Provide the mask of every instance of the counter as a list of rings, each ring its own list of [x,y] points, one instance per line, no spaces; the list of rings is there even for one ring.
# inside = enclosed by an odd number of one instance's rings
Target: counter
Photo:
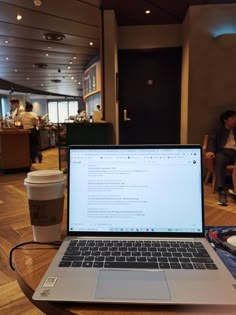
[[[96,122],[92,123],[86,122],[79,123],[71,123],[61,124],[58,138],[59,158],[59,169],[65,169],[67,164],[67,147],[70,145],[107,145],[114,144],[114,132],[112,124],[107,122]]]
[[[56,145],[56,131],[53,129],[39,129],[40,145],[40,149],[42,150],[57,146]]]
[[[3,170],[21,169],[25,169],[30,170],[30,159],[29,136],[30,131],[21,129],[13,128],[7,128],[5,129],[0,129],[0,169]]]
[[[113,142],[113,131],[112,124],[110,123],[104,122],[94,123],[83,122],[79,123],[70,123],[66,124],[66,145],[81,144],[90,145],[88,144],[95,145],[101,145],[112,144]]]

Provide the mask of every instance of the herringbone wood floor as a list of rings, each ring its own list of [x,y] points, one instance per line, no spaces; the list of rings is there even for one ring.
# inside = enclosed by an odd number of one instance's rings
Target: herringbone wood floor
[[[0,293],[0,314],[4,315],[9,314],[14,315],[18,314],[31,315],[38,315],[43,313],[31,304],[21,291],[15,279],[14,272],[10,269],[8,260],[10,249],[15,245],[22,242],[22,237],[30,225],[26,192],[23,183],[26,173],[19,173],[15,174],[1,174],[0,177]],[[236,225],[236,204],[231,199],[228,207],[221,207],[216,205],[216,194],[213,194],[210,186],[205,186],[205,225]],[[44,158],[42,164],[34,164],[31,170],[46,169],[58,169],[58,153],[57,149],[51,149],[43,152]],[[184,199],[184,190],[182,196]]]

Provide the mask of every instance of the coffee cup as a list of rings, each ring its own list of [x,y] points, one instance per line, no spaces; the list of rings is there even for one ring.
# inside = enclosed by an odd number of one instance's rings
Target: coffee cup
[[[64,201],[64,176],[62,171],[56,170],[41,170],[39,171],[33,171],[28,173],[24,181],[26,187],[28,198],[30,218],[33,234],[33,240],[40,242],[51,242],[60,240],[61,236],[61,225],[63,217]]]

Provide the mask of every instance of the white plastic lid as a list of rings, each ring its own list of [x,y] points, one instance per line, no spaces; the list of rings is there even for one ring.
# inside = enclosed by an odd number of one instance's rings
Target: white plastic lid
[[[38,171],[34,171],[30,172],[27,174],[27,178],[25,180],[26,183],[50,183],[64,181],[64,175],[62,171],[58,170],[42,170]]]

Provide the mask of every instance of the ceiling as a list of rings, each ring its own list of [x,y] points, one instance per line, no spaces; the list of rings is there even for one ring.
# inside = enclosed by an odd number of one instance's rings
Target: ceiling
[[[13,94],[19,92],[50,95],[77,96],[82,96],[82,82],[84,70],[95,60],[99,58],[101,27],[102,22],[100,9],[115,9],[118,25],[177,24],[182,23],[189,5],[198,5],[220,3],[236,3],[236,1],[218,0],[137,0],[133,1],[121,0],[0,0],[0,89],[5,90]],[[48,33],[52,33],[58,36],[45,39]],[[151,10],[150,14],[145,14],[145,10]],[[17,21],[17,15],[21,15],[21,19]]]
[[[102,3],[103,8],[110,9],[115,9],[118,25],[141,25],[164,24],[178,24],[182,23],[189,7],[193,5],[219,4],[236,3],[236,0],[181,0],[137,0],[133,1],[123,0],[103,0]],[[145,10],[151,10],[150,14],[145,14]]]
[[[100,1],[86,0],[87,1],[67,0],[42,0],[42,6],[35,6],[34,0],[4,0],[0,2],[0,78],[29,88],[32,93],[36,93],[39,91],[46,94],[57,94],[77,96],[82,95],[82,77],[84,70],[94,58],[98,57],[99,51],[99,43],[101,22]],[[44,39],[47,33],[61,34],[63,38],[59,41],[53,38],[48,40]],[[1,87],[9,86],[9,82],[0,81]],[[9,89],[18,90],[19,86],[12,84]],[[17,14],[22,16],[22,20],[17,20]]]

